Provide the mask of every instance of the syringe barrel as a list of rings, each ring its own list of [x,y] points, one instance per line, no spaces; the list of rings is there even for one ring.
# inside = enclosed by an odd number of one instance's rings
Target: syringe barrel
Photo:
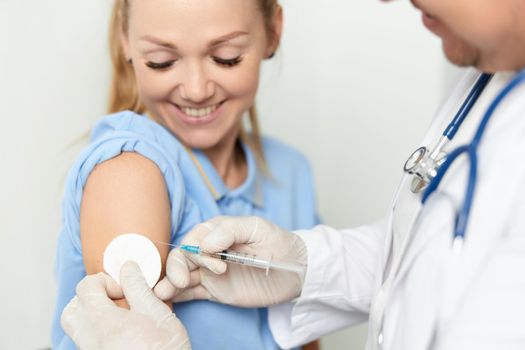
[[[254,255],[249,254],[235,251],[225,250],[220,253],[213,254],[222,260],[227,262],[239,264],[247,266],[255,267],[263,269],[267,271],[267,274],[270,269],[274,269],[284,271],[293,272],[301,274],[305,274],[306,266],[298,263],[288,262],[272,261],[271,259],[267,260],[258,258]]]
[[[300,263],[288,262],[272,261],[269,268],[283,271],[294,272],[303,275],[306,273],[306,266]]]
[[[228,250],[223,251],[214,255],[218,256],[221,260],[233,263],[255,267],[263,269],[268,269],[270,262],[262,259],[258,259],[255,255],[252,255],[245,253]]]

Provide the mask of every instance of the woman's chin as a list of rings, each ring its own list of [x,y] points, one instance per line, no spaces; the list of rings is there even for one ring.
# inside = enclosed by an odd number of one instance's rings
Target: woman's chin
[[[198,135],[186,135],[183,137],[179,137],[179,140],[187,147],[194,149],[206,150],[207,149],[213,148],[220,143],[220,139],[217,138],[217,133],[210,132],[210,133],[203,132],[199,132]]]

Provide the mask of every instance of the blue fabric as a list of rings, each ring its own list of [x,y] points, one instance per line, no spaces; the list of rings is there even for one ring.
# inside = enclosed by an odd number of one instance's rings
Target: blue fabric
[[[83,188],[89,175],[96,165],[125,152],[136,152],[156,163],[164,177],[170,198],[172,227],[171,242],[177,244],[194,225],[219,215],[255,215],[263,217],[287,229],[303,229],[313,227],[318,223],[311,171],[307,160],[298,152],[272,139],[263,138],[263,147],[268,167],[268,175],[258,169],[252,151],[243,145],[248,167],[248,177],[241,186],[232,190],[228,189],[206,156],[197,149],[193,152],[219,195],[218,199],[213,197],[186,150],[168,130],[143,116],[127,111],[104,117],[93,129],[90,146],[79,156],[68,175],[63,203],[62,229],[59,236],[56,263],[56,274],[58,285],[58,294],[53,322],[52,337],[53,349],[75,349],[73,342],[63,331],[60,325],[60,316],[64,306],[74,297],[76,284],[85,276],[80,238],[79,217]],[[195,301],[174,305],[175,312],[188,330],[194,350],[215,349],[278,349],[268,327],[266,309],[254,309],[238,308],[205,301]]]

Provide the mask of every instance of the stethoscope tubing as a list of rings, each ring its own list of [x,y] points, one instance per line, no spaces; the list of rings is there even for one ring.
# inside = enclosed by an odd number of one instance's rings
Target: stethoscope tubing
[[[464,239],[467,227],[470,211],[474,197],[477,179],[478,167],[478,162],[477,151],[489,121],[502,101],[519,85],[525,81],[525,69],[516,75],[504,88],[496,97],[490,105],[483,117],[473,138],[470,144],[461,146],[450,153],[443,164],[439,168],[435,176],[423,193],[422,200],[423,205],[427,201],[431,194],[435,192],[447,171],[451,165],[461,154],[466,153],[470,161],[469,176],[463,207],[456,219],[456,226],[454,234],[454,239]]]
[[[484,90],[484,89],[490,81],[493,75],[487,73],[483,73],[477,81],[462,105],[451,122],[443,132],[443,136],[447,138],[448,140],[452,140],[462,124],[468,114]]]

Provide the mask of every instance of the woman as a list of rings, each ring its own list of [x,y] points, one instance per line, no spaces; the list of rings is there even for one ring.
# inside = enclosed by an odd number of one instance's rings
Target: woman
[[[75,286],[85,275],[103,271],[102,258],[104,249],[115,236],[128,232],[138,232],[157,242],[178,243],[194,225],[219,215],[258,215],[291,229],[309,228],[317,223],[311,173],[307,162],[301,154],[276,141],[260,137],[254,106],[261,62],[273,56],[281,37],[282,11],[275,0],[115,0],[112,20],[110,42],[114,70],[110,107],[112,114],[99,121],[92,133],[90,146],[82,153],[69,174],[63,206],[63,226],[58,245],[57,272],[59,287],[53,330],[53,349],[74,349],[71,339],[64,335],[59,322],[62,310],[75,294]],[[174,310],[187,329],[194,349],[278,349],[268,327],[266,310],[238,308],[202,301],[174,305]],[[244,132],[242,124],[244,114],[249,114],[251,133]],[[168,253],[167,245],[157,244],[164,264]],[[125,307],[125,299],[117,302]]]

